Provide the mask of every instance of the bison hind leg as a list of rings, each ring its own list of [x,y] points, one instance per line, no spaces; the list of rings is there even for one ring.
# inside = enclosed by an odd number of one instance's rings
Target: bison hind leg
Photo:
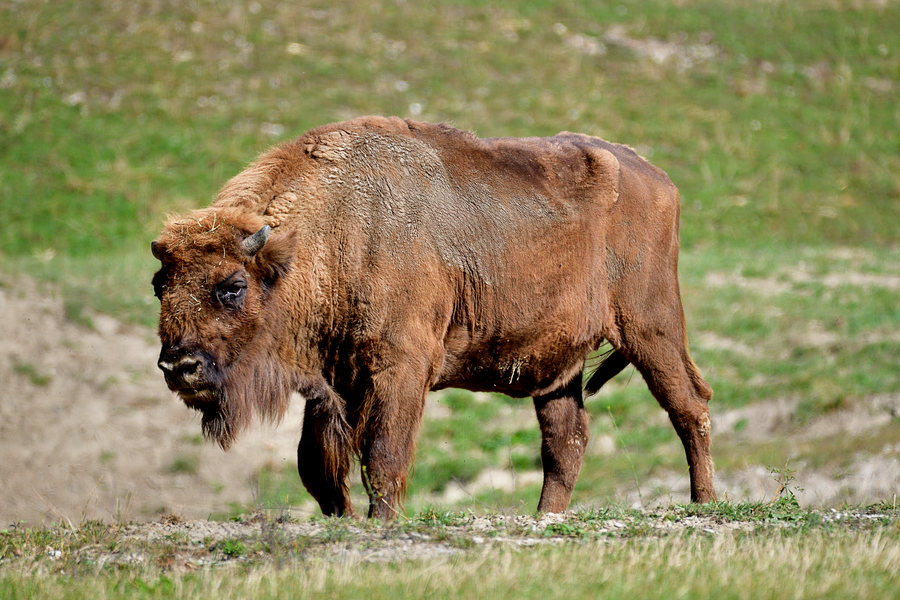
[[[669,417],[683,444],[689,468],[692,502],[711,502],[716,500],[713,478],[713,465],[710,453],[710,420],[708,403],[712,396],[712,389],[702,376],[689,354],[682,323],[667,333],[660,328],[631,326],[625,329],[622,349],[644,378],[650,390]]]

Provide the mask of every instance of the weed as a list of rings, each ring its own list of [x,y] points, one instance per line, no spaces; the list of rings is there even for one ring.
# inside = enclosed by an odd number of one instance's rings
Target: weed
[[[587,533],[587,530],[576,524],[565,522],[563,523],[554,523],[547,526],[543,531],[543,536],[556,536],[576,538],[586,537]]]
[[[443,526],[458,525],[466,521],[468,517],[462,513],[454,513],[444,510],[439,510],[433,507],[427,507],[417,515],[412,523],[421,523],[430,526],[439,527]]]
[[[220,549],[224,555],[230,558],[239,558],[247,554],[248,550],[243,541],[236,539],[228,539],[221,542]]]
[[[195,454],[178,454],[173,460],[169,467],[169,472],[176,474],[188,474],[192,475],[197,473],[199,469],[199,456]]]
[[[164,539],[168,542],[177,545],[184,545],[189,543],[190,539],[189,535],[185,532],[173,532],[175,533],[165,534]]]
[[[325,541],[332,542],[346,541],[354,538],[356,534],[354,530],[350,529],[346,523],[338,519],[330,519],[326,521],[323,538]]]
[[[779,468],[770,467],[769,472],[775,480],[778,486],[769,504],[780,503],[797,504],[794,491],[801,492],[804,490],[798,486],[792,485],[796,478],[793,470],[785,463],[783,467]]]
[[[48,385],[51,381],[51,377],[41,372],[32,364],[18,361],[13,362],[13,371],[26,377],[33,385],[43,387]]]

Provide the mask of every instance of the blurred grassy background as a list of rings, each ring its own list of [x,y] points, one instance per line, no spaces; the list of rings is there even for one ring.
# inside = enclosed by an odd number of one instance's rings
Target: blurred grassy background
[[[523,1],[510,3],[371,1],[250,1],[14,2],[0,1],[0,267],[9,276],[24,272],[62,286],[71,319],[81,319],[86,307],[152,326],[158,313],[148,282],[156,265],[147,248],[167,214],[208,204],[220,185],[265,148],[320,124],[366,114],[392,114],[449,123],[484,136],[548,135],[568,129],[627,143],[668,172],[682,192],[682,281],[694,356],[716,389],[715,412],[774,397],[797,400],[793,424],[900,392],[895,359],[900,353],[900,230],[900,47],[900,4],[874,1]],[[411,494],[440,493],[452,480],[467,482],[489,465],[521,473],[539,468],[538,435],[530,404],[452,392],[440,398],[441,416],[425,423]],[[594,442],[575,501],[615,499],[624,482],[686,469],[675,435],[638,377],[629,369],[591,404],[595,440],[612,440],[619,453]],[[827,438],[808,447],[720,445],[719,470],[818,457],[836,441]],[[263,473],[265,494],[293,502],[304,498],[295,477]],[[536,484],[510,494],[494,492],[477,500],[491,506],[536,500]],[[900,440],[896,419],[869,437],[881,444]],[[847,468],[848,456],[830,456],[836,468]],[[412,507],[432,501],[412,495]]]

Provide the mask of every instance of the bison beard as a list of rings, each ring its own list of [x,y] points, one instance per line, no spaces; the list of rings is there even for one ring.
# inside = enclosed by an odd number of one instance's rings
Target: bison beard
[[[428,391],[450,387],[532,398],[540,430],[544,479],[538,509],[555,513],[567,509],[589,438],[584,400],[631,363],[640,372],[682,441],[689,468],[692,501],[715,500],[708,403],[713,392],[690,357],[677,275],[680,203],[678,191],[666,175],[627,147],[567,131],[551,138],[482,138],[447,127],[378,116],[323,126],[271,150],[224,186],[211,206],[169,222],[151,249],[163,265],[153,280],[161,305],[159,334],[163,345],[159,363],[171,388],[202,414],[202,432],[227,450],[255,415],[278,422],[295,391],[307,399],[297,460],[300,479],[326,515],[352,514],[348,485],[351,457],[358,457],[369,498],[369,516],[391,518],[402,501]],[[607,342],[614,348],[595,370],[585,369],[585,358]]]
[[[254,413],[267,422],[279,423],[289,405],[291,393],[297,389],[296,377],[289,374],[282,368],[282,364],[268,346],[257,346],[253,351],[246,353],[226,368],[214,402],[206,402],[190,406],[200,411],[202,415],[201,426],[203,435],[216,441],[224,450],[228,450],[241,432],[251,423]]]

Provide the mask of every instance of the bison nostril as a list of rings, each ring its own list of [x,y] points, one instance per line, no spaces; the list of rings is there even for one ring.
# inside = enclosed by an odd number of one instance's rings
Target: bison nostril
[[[187,357],[178,362],[179,370],[186,374],[192,373],[198,370],[200,366],[201,362],[199,359],[192,357]]]
[[[196,355],[190,355],[177,358],[167,357],[158,361],[158,366],[163,372],[166,378],[172,385],[183,386],[194,386],[202,383],[204,378],[205,362],[202,356]]]
[[[201,377],[203,372],[203,361],[201,358],[194,356],[189,356],[181,359],[176,365],[176,369],[179,376],[186,382],[190,382]]]

